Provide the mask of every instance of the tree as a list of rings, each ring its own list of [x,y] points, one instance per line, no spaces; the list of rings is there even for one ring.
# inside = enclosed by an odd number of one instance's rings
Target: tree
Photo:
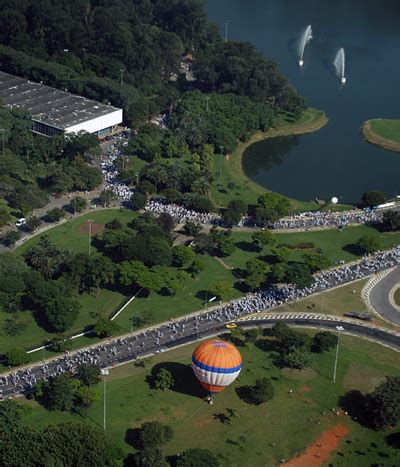
[[[214,283],[210,291],[212,295],[216,296],[219,300],[223,300],[228,298],[233,292],[233,286],[231,282],[227,281],[221,281]]]
[[[400,214],[396,211],[388,210],[390,211],[385,211],[383,214],[382,220],[384,228],[387,231],[396,231],[400,230]]]
[[[312,273],[325,269],[329,267],[330,263],[329,259],[325,254],[317,252],[310,252],[303,255],[303,259],[304,263],[308,266]]]
[[[80,364],[77,368],[76,375],[77,379],[84,385],[88,387],[96,384],[100,382],[101,378],[100,377],[101,372],[99,367],[95,365],[85,364]]]
[[[8,351],[5,353],[6,364],[12,366],[17,366],[22,365],[28,362],[29,358],[28,359],[28,355],[24,350],[20,349],[12,349]]]
[[[29,218],[28,218],[25,225],[29,230],[29,231],[33,232],[37,230],[42,224],[42,222],[38,217],[34,216],[33,216]]]
[[[380,250],[382,246],[379,237],[375,235],[366,235],[362,237],[357,241],[356,245],[360,250],[363,254],[369,254],[373,253],[378,250]]]
[[[87,201],[85,198],[78,196],[72,199],[70,203],[70,208],[74,213],[77,212],[79,213],[85,210],[87,206]]]
[[[57,207],[48,211],[47,210],[46,216],[49,222],[57,222],[64,217],[65,217],[66,214],[64,210]]]
[[[188,265],[189,263],[193,263],[196,257],[196,255],[192,249],[186,246],[182,245],[177,245],[172,248],[173,261],[173,265],[177,267],[184,267]]]
[[[373,392],[367,395],[366,404],[366,411],[373,427],[376,429],[383,430],[396,425],[400,418],[400,376],[387,376],[385,381],[380,384]]]
[[[130,200],[129,204],[132,210],[138,211],[142,209],[146,206],[147,202],[147,195],[140,192],[136,192],[134,193],[133,193],[130,199]]]
[[[219,467],[220,463],[216,455],[207,449],[196,448],[192,448],[183,452],[181,456],[177,459],[176,463],[176,467]]]
[[[269,268],[265,262],[255,258],[246,262],[246,269],[245,273],[246,275],[244,281],[247,286],[251,289],[254,289],[259,287],[266,281]]]
[[[47,320],[51,327],[57,332],[63,332],[72,326],[78,317],[81,304],[76,300],[67,296],[52,296],[47,302],[41,302],[42,309]]]
[[[93,256],[88,258],[87,267],[87,271],[86,273],[89,280],[89,285],[93,284],[97,290],[97,298],[99,291],[100,285],[104,285],[103,286],[114,283],[114,276],[115,272],[114,267],[112,260],[105,256]]]
[[[19,231],[15,230],[11,230],[10,232],[9,230],[3,238],[3,242],[6,246],[10,247],[14,245],[17,241],[21,239],[22,235],[23,234]]]
[[[251,238],[254,246],[258,247],[261,251],[265,246],[270,245],[274,245],[276,241],[276,237],[275,236],[271,231],[267,230],[260,230],[262,231],[257,231],[252,234]]]
[[[287,263],[291,253],[291,250],[286,246],[282,245],[278,245],[272,249],[272,252],[280,262],[285,263]]]
[[[124,226],[124,225],[119,219],[115,218],[114,218],[105,224],[105,228],[107,229],[114,230],[119,230],[123,228]]]
[[[151,422],[145,422],[141,425],[138,438],[138,446],[142,449],[150,449],[154,448],[159,447],[168,442],[174,437],[174,433],[171,427],[156,421]]]
[[[247,386],[243,388],[239,388],[238,392],[245,401],[250,404],[259,405],[266,402],[270,400],[274,397],[274,388],[269,378],[263,378],[256,381],[254,386]]]
[[[312,364],[312,356],[303,348],[297,347],[281,357],[281,363],[285,366],[291,368],[300,369],[304,369],[308,367]]]
[[[320,332],[315,334],[313,338],[312,349],[317,352],[322,353],[328,351],[337,345],[337,336],[332,333],[325,331],[324,332]]]
[[[57,425],[49,425],[43,432],[42,445],[45,451],[49,453],[55,461],[55,465],[62,465],[111,466],[116,467],[121,465],[123,454],[120,448],[114,445],[102,429],[98,428],[87,423],[77,422],[74,421],[61,423]]]
[[[80,406],[86,409],[90,407],[94,403],[100,399],[100,395],[98,391],[94,388],[83,385],[79,385],[75,392],[75,399],[74,401],[75,405]]]
[[[187,269],[187,271],[190,275],[191,273],[192,278],[196,278],[204,268],[204,264],[201,260],[201,259],[196,257],[191,264]]]
[[[95,333],[98,337],[103,338],[110,337],[118,328],[116,324],[109,320],[105,318],[99,318],[99,319],[96,323],[93,329]]]
[[[385,202],[386,196],[382,191],[370,191],[363,194],[361,199],[363,204],[367,207],[374,207],[379,205]]]
[[[21,423],[22,415],[24,412],[24,408],[13,400],[4,400],[0,405],[0,435],[11,433],[20,427]]]
[[[68,375],[63,374],[51,378],[47,381],[41,381],[35,385],[35,396],[44,406],[50,410],[70,411],[74,405],[75,395],[78,384]]]
[[[217,247],[217,249],[219,256],[226,257],[231,255],[236,249],[236,244],[233,238],[225,238],[218,242]]]
[[[257,223],[264,224],[270,222],[274,222],[281,218],[289,213],[290,205],[290,201],[285,197],[277,193],[269,192],[261,196],[260,196],[258,200],[259,206],[256,210],[256,219]]]
[[[186,221],[185,225],[183,226],[184,232],[186,235],[195,237],[199,234],[202,229],[202,225],[199,223],[198,223],[191,221]]]
[[[117,198],[117,196],[115,192],[113,190],[109,189],[106,189],[101,191],[99,198],[104,207],[105,207],[109,206],[111,202]]]
[[[286,274],[286,278],[287,282],[294,284],[301,288],[308,287],[313,283],[313,278],[309,266],[303,263],[296,263],[288,265]]]
[[[160,368],[155,375],[154,380],[154,385],[156,389],[160,389],[163,391],[167,389],[169,389],[173,387],[175,382],[171,372],[168,369],[164,368]]]

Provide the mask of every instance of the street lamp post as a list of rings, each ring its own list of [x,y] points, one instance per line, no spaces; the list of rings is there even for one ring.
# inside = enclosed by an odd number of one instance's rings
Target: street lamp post
[[[337,383],[336,382],[337,364],[338,360],[339,349],[341,333],[344,329],[343,326],[336,326],[336,328],[338,332],[338,336],[336,350],[334,366],[333,379],[333,383]]]
[[[227,42],[228,38],[228,28],[229,24],[227,21],[225,24],[225,42]]]
[[[92,219],[88,219],[89,226],[89,230],[88,247],[88,254],[90,257],[91,251],[91,237],[92,223],[95,221]]]
[[[107,369],[103,369],[102,368],[101,373],[103,376],[104,389],[103,400],[103,426],[104,432],[106,429],[106,377],[109,373],[109,370]]]

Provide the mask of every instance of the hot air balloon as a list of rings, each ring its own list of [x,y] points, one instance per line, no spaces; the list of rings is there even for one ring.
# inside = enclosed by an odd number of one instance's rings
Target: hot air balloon
[[[221,391],[227,386],[231,384],[238,376],[242,367],[242,358],[236,347],[231,343],[219,340],[209,340],[200,344],[195,350],[192,357],[192,366],[196,377],[199,381],[203,388],[209,392],[210,396]],[[212,398],[208,400],[212,403]]]

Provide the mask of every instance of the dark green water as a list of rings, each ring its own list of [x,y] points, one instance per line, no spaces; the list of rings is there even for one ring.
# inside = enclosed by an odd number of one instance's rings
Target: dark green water
[[[309,105],[324,110],[329,118],[328,125],[316,133],[301,136],[274,138],[253,144],[244,154],[243,165],[246,174],[260,185],[297,199],[310,200],[315,198],[326,199],[336,196],[342,201],[358,201],[363,192],[374,189],[384,190],[390,197],[400,193],[400,153],[392,153],[366,143],[360,134],[360,126],[364,120],[377,117],[400,119],[400,0],[208,0],[209,16],[219,24],[224,34],[225,22],[229,22],[228,34],[230,39],[250,41],[268,57],[276,61],[283,72],[306,99]],[[297,62],[297,41],[307,24],[312,24],[314,38],[306,48],[303,69],[299,68]],[[347,85],[341,87],[331,65],[340,46],[345,48]]]

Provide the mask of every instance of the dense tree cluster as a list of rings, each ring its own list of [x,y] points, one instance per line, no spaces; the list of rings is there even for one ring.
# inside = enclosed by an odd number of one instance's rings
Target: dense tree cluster
[[[174,113],[172,124],[181,140],[185,141],[189,147],[196,148],[207,142],[213,145],[216,152],[225,154],[230,153],[235,149],[238,139],[246,140],[255,132],[259,130],[265,131],[272,123],[272,109],[270,105],[258,101],[254,101],[248,97],[229,94],[220,94],[216,93],[204,94],[198,91],[187,92],[179,102]]]
[[[5,129],[4,135],[6,148],[4,157],[0,157],[0,197],[5,199],[10,207],[16,209],[25,215],[34,209],[44,205],[50,194],[68,192],[74,190],[92,190],[101,183],[101,172],[95,167],[87,165],[93,155],[99,152],[99,143],[95,136],[87,134],[60,136],[51,139],[30,133],[31,123],[29,115],[25,112],[19,109],[8,110],[0,106],[0,126]],[[7,216],[3,214],[0,218],[1,225],[9,220]],[[32,224],[33,229],[37,228],[37,224]]]
[[[250,97],[255,101],[264,102],[272,98],[276,105],[292,112],[301,112],[304,106],[304,100],[298,95],[279,71],[274,63],[258,52],[252,44],[248,43],[232,41],[227,42],[217,41],[202,50],[198,60],[195,64],[194,69],[200,88],[206,92],[214,91],[225,93],[233,93]]]

